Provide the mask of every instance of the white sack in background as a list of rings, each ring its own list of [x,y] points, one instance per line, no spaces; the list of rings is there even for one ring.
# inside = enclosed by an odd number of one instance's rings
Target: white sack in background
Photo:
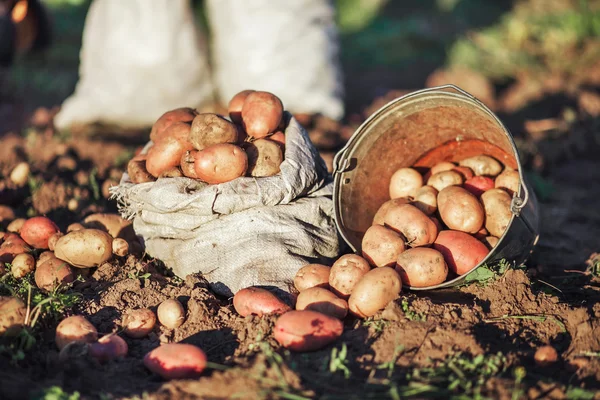
[[[299,268],[311,262],[328,262],[339,255],[341,245],[335,224],[331,182],[325,164],[312,144],[306,131],[292,118],[285,132],[286,138],[285,159],[281,165],[281,172],[275,176],[262,178],[243,177],[223,184],[210,185],[188,178],[164,178],[150,183],[132,184],[126,173],[113,192],[121,207],[120,211],[125,218],[133,218],[135,233],[143,238],[148,254],[163,261],[177,275],[184,278],[187,274],[201,272],[218,294],[230,296],[242,288],[254,285],[265,286],[287,290]]]
[[[112,123],[131,128],[150,126],[167,110],[182,107],[198,107],[213,100],[213,88],[207,59],[205,39],[199,35],[189,0],[93,0],[86,17],[82,48],[80,56],[79,80],[74,94],[65,101],[54,122],[58,129],[65,129],[76,123],[86,124],[95,122]]]
[[[250,89],[269,91],[280,97],[286,109],[296,113],[320,113],[335,120],[343,117],[343,84],[339,56],[339,45],[333,2],[329,0],[206,0],[208,20],[211,30],[213,69],[216,83],[221,100],[226,102],[241,90]]]

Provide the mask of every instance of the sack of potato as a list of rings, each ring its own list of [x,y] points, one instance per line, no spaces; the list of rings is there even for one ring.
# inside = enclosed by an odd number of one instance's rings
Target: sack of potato
[[[247,286],[269,286],[286,290],[300,267],[316,260],[324,262],[338,255],[340,243],[333,216],[332,187],[326,166],[301,125],[283,109],[281,101],[270,92],[244,91],[234,97],[229,104],[230,120],[220,115],[207,113],[199,114],[189,107],[168,111],[156,121],[150,134],[151,140],[142,151],[131,160],[119,186],[113,188],[114,197],[118,200],[123,216],[132,219],[136,233],[143,238],[148,254],[161,260],[179,276],[201,271],[216,292],[228,296]]]

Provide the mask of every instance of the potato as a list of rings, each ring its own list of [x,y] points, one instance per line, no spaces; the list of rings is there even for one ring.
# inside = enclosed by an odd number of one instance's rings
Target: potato
[[[430,175],[433,175],[437,173],[454,169],[457,165],[453,163],[448,161],[443,161],[434,165],[430,170]]]
[[[124,333],[131,338],[141,338],[146,336],[153,331],[155,325],[157,320],[156,316],[152,310],[146,308],[144,309],[138,309],[130,311],[124,318],[123,323],[124,329]]]
[[[425,214],[413,205],[407,204],[401,204],[390,208],[387,213],[384,221],[386,226],[403,234],[407,241],[407,244],[411,247],[425,246],[434,242],[438,232],[436,224]]]
[[[464,188],[457,186],[449,186],[438,193],[438,201],[439,213],[445,225],[452,230],[458,230],[470,233],[476,233],[481,229],[484,223],[484,210],[482,205],[476,197]]]
[[[420,210],[427,215],[432,215],[437,209],[437,200],[438,190],[431,186],[426,185],[418,189],[414,197],[412,204]]]
[[[4,335],[7,336],[12,336],[19,333],[24,324],[27,311],[26,305],[19,298],[7,296],[0,296],[0,337]]]
[[[504,233],[510,223],[511,219],[513,215],[511,209],[511,196],[505,191],[501,189],[492,189],[482,194],[481,199],[485,213],[485,227],[492,236],[501,237]]]
[[[83,224],[78,223],[71,223],[67,228],[67,233],[79,230],[82,230],[86,228],[82,225]]]
[[[315,311],[307,310],[296,310],[287,312],[278,318],[273,329],[273,336],[277,342],[286,348],[296,352],[314,351],[322,348],[333,342],[343,334],[343,324],[341,320]]]
[[[154,144],[147,153],[146,166],[147,171],[154,177],[158,177],[167,171],[171,170],[179,165],[182,157],[186,151],[192,150],[192,146],[190,142],[173,137],[166,137]]]
[[[263,138],[277,129],[282,119],[283,113],[283,105],[280,99],[272,93],[261,91],[255,91],[247,96],[243,104],[241,113],[242,119],[242,124],[247,134],[255,139]]]
[[[385,217],[389,209],[396,205],[403,204],[408,204],[412,201],[408,198],[398,198],[392,199],[387,201],[380,206],[373,219],[372,225],[384,225]]]
[[[35,258],[30,254],[25,253],[19,254],[13,259],[11,266],[11,272],[13,276],[18,279],[22,278],[31,272],[35,271]]]
[[[160,174],[158,178],[177,178],[182,177],[184,176],[179,166],[177,166],[165,171],[164,171]]]
[[[502,170],[502,164],[492,157],[485,155],[478,155],[461,160],[459,163],[460,166],[464,166],[470,168],[476,176],[482,175],[491,176],[493,177],[499,174]]]
[[[317,264],[309,264],[299,269],[294,278],[294,286],[299,292],[314,287],[328,288],[329,286],[330,267],[325,265]]]
[[[413,197],[418,189],[423,185],[423,178],[419,172],[412,168],[400,168],[394,172],[390,180],[389,189],[390,199],[405,197],[409,196]]]
[[[124,219],[119,214],[103,213],[95,213],[97,214],[92,214],[86,217],[83,221],[85,228],[92,229],[98,229],[106,232],[114,238],[120,238],[124,239],[129,243],[138,242],[137,236],[133,228],[133,221]]]
[[[269,136],[268,135],[268,139],[278,144],[282,150],[282,152],[285,152],[285,146],[286,142],[285,139],[285,135],[283,131],[278,131],[273,134]]]
[[[453,170],[459,173],[463,176],[463,180],[466,180],[472,178],[474,175],[473,171],[470,168],[462,166],[458,166],[454,168],[453,169]]]
[[[508,192],[512,197],[513,194],[518,192],[520,185],[520,177],[518,171],[510,169],[505,169],[502,173],[497,176],[494,183],[494,187],[502,189]]]
[[[192,122],[194,118],[198,113],[193,109],[185,107],[187,108],[178,108],[167,112],[162,115],[154,124],[150,133],[150,140],[156,142],[160,140],[164,135],[164,131],[174,123],[188,123]]]
[[[182,172],[184,176],[195,179],[199,179],[195,171],[195,155],[197,152],[197,150],[189,150],[184,153],[180,161],[180,167]]]
[[[195,171],[198,178],[209,184],[217,184],[230,181],[244,175],[248,167],[248,158],[245,152],[238,146],[231,144],[217,144],[195,153]]]
[[[48,238],[48,248],[50,251],[54,251],[56,243],[60,237],[64,236],[61,232],[57,232],[53,234]]]
[[[233,305],[237,313],[244,317],[251,315],[263,316],[269,314],[280,314],[289,311],[291,308],[275,295],[271,292],[265,289],[257,287],[248,287],[238,291],[233,298]]]
[[[98,339],[98,333],[95,327],[84,317],[80,315],[75,315],[66,318],[61,321],[56,328],[55,340],[57,347],[61,350],[70,343],[75,342],[91,343],[94,342]]]
[[[6,233],[4,236],[4,240],[0,246],[0,263],[11,263],[16,255],[20,254],[25,253],[31,250],[25,241],[23,240],[17,235],[13,233]]]
[[[331,268],[329,279],[329,285],[332,292],[341,298],[346,299],[350,296],[354,287],[357,283],[371,268],[368,262],[363,258],[354,254],[345,254],[335,261]]]
[[[464,180],[461,174],[453,170],[448,171],[443,171],[435,174],[430,177],[427,181],[427,185],[433,187],[439,191],[449,186],[455,185],[459,185],[463,184]]]
[[[487,236],[480,240],[490,249],[490,250],[496,246],[500,239],[494,236]]]
[[[112,255],[112,236],[102,230],[94,229],[85,229],[68,233],[57,241],[55,248],[55,256],[60,259],[66,261],[73,266],[79,268],[88,268],[95,267],[111,259]]]
[[[43,251],[39,256],[37,261],[36,262],[36,268],[46,261],[52,258],[52,259],[56,258],[53,251]]]
[[[384,267],[374,269],[365,274],[362,278],[356,285],[348,301],[349,309],[352,314],[363,319],[374,315],[380,310],[386,307],[388,303],[396,299],[401,291],[402,286],[401,279],[395,269],[388,267]]]
[[[205,353],[198,347],[190,344],[176,343],[164,344],[146,354],[143,360],[144,366],[152,372],[159,375],[164,379],[191,379],[198,378],[206,366],[207,359]]]
[[[25,162],[20,162],[22,163],[17,164],[10,174],[9,178],[15,185],[20,186],[25,186],[29,180],[30,168],[29,164]]]
[[[20,230],[20,235],[26,243],[35,248],[44,249],[48,249],[48,240],[50,236],[59,231],[59,229],[53,221],[46,217],[40,216],[28,219],[23,225]]]
[[[442,254],[437,250],[430,248],[413,248],[399,255],[395,269],[399,274],[403,283],[408,286],[420,288],[432,286],[442,283],[446,280],[448,273],[448,267]]]
[[[192,123],[190,134],[190,140],[196,150],[203,150],[213,145],[226,143],[235,144],[239,142],[239,136],[238,129],[235,125],[219,115],[211,113],[204,113],[196,116]]]
[[[313,287],[300,292],[296,301],[296,310],[310,310],[315,311],[340,319],[344,319],[348,311],[348,305],[346,301],[336,296],[335,294],[328,290],[320,287]]]
[[[44,291],[50,292],[60,285],[65,285],[71,283],[75,280],[75,276],[71,267],[68,263],[53,256],[49,256],[47,260],[37,266],[35,270],[34,279],[37,286]]]
[[[255,90],[243,90],[232,97],[228,104],[228,113],[232,121],[237,124],[242,124],[242,116],[241,114],[243,105],[245,101],[249,94],[255,92]]]
[[[27,220],[23,218],[17,218],[10,222],[7,227],[6,230],[11,233],[16,233],[18,234],[23,226]]]
[[[534,359],[536,366],[544,368],[556,363],[559,357],[557,352],[555,348],[549,345],[545,345],[538,348],[534,355]]]
[[[494,180],[486,176],[474,176],[463,183],[463,188],[467,190],[478,198],[486,191],[494,188]]]
[[[164,326],[169,329],[175,329],[182,325],[185,320],[185,311],[183,306],[178,300],[174,299],[169,299],[164,301],[158,306],[157,311],[158,321]]]
[[[268,139],[259,139],[252,142],[245,143],[243,147],[248,157],[248,167],[246,173],[247,176],[260,177],[266,177],[275,175],[280,172],[280,166],[283,160],[283,154],[280,145]]]
[[[128,162],[127,169],[128,176],[132,183],[138,184],[141,183],[151,182],[157,179],[149,173],[146,168],[146,154],[141,156],[137,156]]]
[[[470,235],[465,232],[450,230],[441,231],[433,245],[434,249],[438,250],[443,256],[450,270],[461,276],[470,271],[482,261],[488,255],[489,251],[485,245]]]
[[[129,253],[129,245],[127,241],[121,238],[117,238],[112,240],[112,253],[118,256],[121,257],[127,256]]]
[[[362,240],[362,255],[370,264],[376,267],[394,266],[398,255],[405,250],[405,243],[406,239],[399,233],[393,230],[380,225],[372,225],[365,233]]]
[[[91,343],[89,346],[89,354],[98,361],[102,363],[127,356],[128,350],[128,346],[125,340],[115,334],[110,334],[99,338],[97,342]]]

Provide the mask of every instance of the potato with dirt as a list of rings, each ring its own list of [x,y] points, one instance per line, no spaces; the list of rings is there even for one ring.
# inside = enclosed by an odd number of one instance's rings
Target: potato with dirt
[[[254,139],[258,139],[263,138],[276,131],[279,126],[283,116],[283,105],[280,99],[272,93],[261,91],[256,91],[249,94],[246,98],[243,104],[241,113],[242,119],[242,124],[247,134]]]
[[[423,176],[416,170],[409,167],[397,169],[391,176],[389,186],[389,194],[391,199],[406,197],[414,197],[417,191],[423,184]]]
[[[380,225],[372,225],[365,233],[363,237],[361,246],[362,250],[362,255],[369,263],[375,267],[394,266],[397,258],[399,254],[405,251],[405,244],[406,240],[403,235],[393,230]]]
[[[399,274],[403,283],[408,286],[422,288],[437,285],[442,283],[446,280],[448,273],[448,267],[442,254],[435,249],[422,247],[418,248],[410,249],[399,255],[395,268]]]
[[[192,143],[189,140],[178,137],[168,136],[155,143],[148,151],[146,161],[146,169],[151,175],[158,178],[164,173],[171,170],[180,165],[181,159],[185,152],[193,149]],[[186,130],[189,132],[189,125]]]
[[[195,168],[195,155],[197,152],[197,150],[189,150],[183,154],[179,165],[184,176],[190,178],[195,179],[199,179],[196,173]]]
[[[481,199],[485,213],[485,227],[492,236],[501,237],[509,225],[513,215],[511,209],[512,198],[507,192],[501,189],[492,189],[482,194]]]
[[[33,255],[27,253],[23,253],[16,256],[13,260],[11,266],[11,272],[14,278],[19,279],[24,277],[35,270],[35,259]]]
[[[24,325],[27,312],[27,308],[23,301],[16,297],[6,296],[0,296],[0,337],[5,336],[12,336],[18,334]]]
[[[247,176],[258,177],[267,177],[275,175],[280,172],[280,166],[283,161],[283,154],[280,145],[268,139],[258,139],[252,142],[245,143],[242,147],[246,153],[248,158],[248,167],[246,173]]]
[[[136,156],[129,161],[127,165],[127,171],[130,181],[135,184],[143,183],[152,182],[157,179],[149,173],[146,167],[147,156],[145,154]]]
[[[124,333],[131,338],[143,338],[152,332],[156,324],[157,318],[153,311],[146,308],[128,311],[123,320]]]
[[[452,229],[474,234],[480,230],[483,226],[485,217],[483,206],[476,197],[464,188],[457,186],[449,186],[439,192],[437,202],[438,200],[439,213],[445,225]]]
[[[31,249],[27,243],[16,234],[12,233],[5,233],[3,242],[0,246],[0,263],[11,263],[18,254],[22,254],[31,251]]]
[[[425,185],[418,189],[415,195],[411,204],[418,208],[420,210],[427,215],[431,215],[437,211],[437,202],[438,190],[431,186]]]
[[[400,204],[390,208],[386,214],[384,222],[386,226],[394,230],[403,234],[407,241],[407,246],[412,247],[426,246],[433,243],[438,233],[438,229],[435,223],[425,214],[420,210],[414,206],[409,204]]]
[[[288,305],[271,292],[265,289],[257,287],[249,287],[240,290],[233,296],[233,306],[237,313],[243,317],[254,315],[260,316],[270,314],[281,314],[291,310],[290,306]]]
[[[243,90],[234,95],[231,99],[228,104],[228,114],[232,121],[240,126],[242,123],[242,109],[247,97],[256,90]]]
[[[34,275],[34,279],[37,286],[42,290],[47,292],[51,292],[59,287],[63,287],[68,284],[73,282],[75,279],[75,275],[71,265],[64,261],[57,258],[53,255],[49,255],[47,259],[36,267]]]
[[[404,204],[409,204],[412,199],[405,197],[399,198],[389,200],[383,203],[378,209],[376,213],[373,218],[372,225],[384,225],[385,221],[385,217],[389,209],[397,205]]]
[[[193,121],[189,133],[189,137],[194,149],[200,151],[205,149],[213,145],[226,143],[235,144],[239,143],[240,135],[237,128],[234,124],[218,114],[208,113],[203,113],[196,116]]]
[[[152,372],[167,380],[174,379],[194,379],[199,377],[206,366],[207,361],[206,354],[198,347],[191,344],[177,343],[168,343],[160,346],[149,352],[144,356],[143,361],[144,366]]]
[[[30,218],[24,223],[19,232],[21,237],[26,243],[34,248],[41,249],[48,249],[48,238],[59,231],[59,229],[53,221],[46,217],[42,216],[38,216],[36,217]]]
[[[56,328],[55,338],[55,342],[60,351],[61,350],[70,343],[75,342],[91,343],[96,341],[98,338],[98,333],[96,329],[84,316],[79,315],[75,315],[66,318],[61,321]]]
[[[520,183],[520,176],[518,171],[512,169],[506,168],[503,172],[496,177],[494,183],[494,187],[502,189],[508,192],[512,196],[519,191]]]
[[[371,268],[367,260],[355,254],[347,254],[342,256],[332,264],[329,280],[329,285],[332,292],[342,299],[348,299],[352,292],[354,287],[360,280]]]
[[[184,107],[171,110],[165,113],[154,123],[150,133],[150,140],[157,142],[164,136],[165,130],[175,123],[191,123],[197,114],[197,111],[191,108]]]
[[[427,186],[433,187],[437,190],[440,191],[447,187],[455,185],[462,185],[464,181],[463,176],[459,173],[453,170],[448,170],[437,173],[431,176],[427,181]]]
[[[440,232],[436,240],[433,245],[433,248],[442,254],[450,270],[459,275],[464,275],[470,271],[482,261],[486,258],[489,253],[488,248],[481,242],[467,233],[459,231],[450,230],[446,230]]]
[[[90,268],[95,267],[111,259],[112,255],[112,243],[113,239],[111,235],[101,230],[95,229],[85,229],[74,231],[66,234],[58,240],[55,246],[55,256],[60,259],[65,261],[77,268]]]
[[[186,316],[184,307],[178,300],[174,299],[169,299],[164,301],[159,305],[157,309],[157,313],[158,321],[164,326],[169,329],[175,329],[182,325],[185,321]]]
[[[341,320],[319,312],[308,310],[296,310],[287,312],[278,318],[273,329],[273,336],[277,342],[287,349],[298,352],[305,352],[318,350],[333,342],[343,334],[343,324]]]
[[[329,288],[329,277],[331,268],[328,266],[320,264],[309,264],[299,269],[294,278],[294,286],[299,292],[314,287]]]
[[[494,177],[501,173],[503,167],[501,163],[494,158],[490,156],[486,155],[479,155],[471,157],[459,161],[459,165],[470,168],[477,177],[482,175],[487,176]]]
[[[340,319],[344,319],[348,311],[348,305],[346,301],[340,298],[330,291],[324,288],[318,287],[312,287],[299,293],[296,300],[296,310],[310,310],[319,312]]]
[[[116,334],[109,334],[100,338],[95,342],[90,343],[88,353],[91,356],[101,363],[104,363],[119,358],[124,358],[128,352],[128,346],[125,340]]]
[[[199,179],[209,184],[218,184],[228,182],[245,175],[248,167],[248,157],[244,150],[237,145],[229,144],[216,144],[196,153],[195,156],[195,172]]]
[[[364,275],[354,288],[348,300],[349,309],[352,314],[360,318],[366,318],[374,315],[379,311],[386,307],[388,303],[394,300],[399,296],[402,286],[401,278],[394,268],[387,267],[382,267],[371,270]]]

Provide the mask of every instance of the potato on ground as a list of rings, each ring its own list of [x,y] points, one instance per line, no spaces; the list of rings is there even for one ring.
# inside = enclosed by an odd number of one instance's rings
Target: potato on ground
[[[448,273],[448,267],[442,254],[435,249],[422,247],[418,248],[410,249],[399,255],[395,269],[399,274],[404,284],[413,287],[420,288],[432,286],[440,284],[446,280]]]
[[[35,248],[42,249],[48,249],[48,238],[59,231],[59,229],[53,221],[46,217],[39,216],[28,219],[21,228],[20,233],[21,236],[26,243]]]
[[[494,181],[492,178],[485,176],[474,176],[463,183],[463,188],[467,190],[478,198],[486,191],[494,188]]]
[[[184,107],[186,108],[179,108],[169,111],[165,113],[154,123],[150,133],[150,140],[156,142],[162,138],[166,129],[170,126],[175,123],[191,123],[196,115],[198,114],[195,109]]]
[[[127,172],[131,181],[136,184],[142,183],[151,182],[157,179],[149,173],[146,167],[147,155],[139,155],[130,160],[127,165]]]
[[[239,137],[238,128],[231,122],[219,115],[211,113],[203,113],[196,116],[192,123],[189,135],[193,148],[199,151],[216,144],[228,143],[235,144],[239,142]]]
[[[554,347],[549,345],[545,345],[538,348],[534,354],[534,358],[535,364],[539,367],[546,367],[556,363],[559,357],[558,353]]]
[[[243,90],[234,95],[231,99],[228,104],[228,113],[232,121],[237,124],[242,125],[242,108],[245,101],[249,94],[255,92],[255,90]]]
[[[75,279],[75,275],[70,265],[66,262],[51,255],[42,263],[35,268],[34,279],[37,287],[45,291],[50,292],[60,286],[63,286],[73,282]]]
[[[439,172],[433,175],[427,180],[427,186],[431,186],[440,191],[449,186],[458,185],[462,185],[464,181],[463,176],[459,173],[453,170]]]
[[[146,308],[144,309],[139,309],[133,310],[126,314],[123,321],[124,333],[128,336],[134,338],[141,338],[146,336],[153,331],[157,320],[156,316],[152,310]]]
[[[349,309],[352,314],[363,319],[374,315],[380,310],[386,307],[388,303],[396,299],[401,291],[402,285],[401,278],[394,268],[387,267],[382,267],[371,270],[361,278],[354,288],[348,300]]]
[[[496,178],[494,184],[495,188],[499,188],[504,190],[508,192],[511,196],[515,193],[518,193],[520,185],[520,177],[518,171],[507,168],[500,174]]]
[[[309,264],[299,269],[294,278],[294,287],[300,292],[309,288],[316,287],[329,288],[329,277],[331,268],[328,266],[320,264]]]
[[[362,255],[370,264],[376,267],[380,267],[389,266],[393,267],[399,254],[405,250],[405,239],[403,235],[393,230],[380,225],[372,225],[365,233],[362,240]]]
[[[103,213],[96,213],[87,216],[83,221],[85,228],[92,229],[98,229],[106,232],[114,238],[122,238],[130,242],[138,239],[133,228],[133,222],[122,218],[119,214]]]
[[[482,205],[476,197],[464,188],[457,186],[449,186],[438,193],[438,201],[439,213],[445,225],[453,230],[457,230],[469,233],[476,233],[481,229],[484,223],[484,210]]]
[[[467,273],[485,259],[489,252],[488,248],[482,243],[472,236],[464,232],[449,230],[440,232],[433,246],[433,248],[440,252],[443,256],[450,270],[459,275]]]
[[[18,279],[25,277],[29,273],[35,271],[35,259],[32,254],[23,253],[16,256],[13,260],[11,266],[11,272],[13,276]]]
[[[98,333],[95,327],[84,317],[80,315],[74,315],[76,316],[71,316],[64,319],[59,323],[56,329],[55,341],[58,348],[63,349],[68,344],[74,342],[92,343],[98,339]]]
[[[109,260],[112,256],[112,236],[105,232],[97,229],[84,229],[71,232],[60,238],[55,245],[55,256],[60,259],[65,261],[74,266],[80,268],[88,268],[95,267]]]
[[[492,236],[501,237],[504,233],[510,223],[512,217],[511,204],[512,198],[507,192],[501,189],[493,189],[484,193],[481,198],[485,212],[485,227]]]
[[[291,308],[274,294],[271,292],[265,289],[257,287],[248,287],[239,291],[234,295],[233,302],[234,307],[237,313],[244,317],[251,315],[256,315],[260,316],[268,314],[280,314],[289,311]]]
[[[424,213],[428,215],[432,215],[437,209],[437,200],[438,190],[431,186],[425,185],[418,189],[411,204],[416,207]]]
[[[64,234],[60,232],[57,232],[55,233],[49,237],[48,242],[48,248],[50,251],[54,251],[56,243],[60,237],[64,236]]]
[[[0,263],[11,263],[15,257],[19,254],[25,253],[31,250],[28,244],[17,235],[12,233],[4,233],[4,240],[0,246]]]
[[[247,96],[243,104],[241,113],[243,126],[247,134],[255,139],[264,138],[276,130],[279,126],[283,116],[283,105],[280,99],[272,93],[261,91],[255,91]]]
[[[344,319],[348,311],[348,305],[346,300],[340,298],[329,290],[319,287],[312,287],[299,293],[296,300],[296,310],[310,310],[320,312],[324,314],[332,316],[339,319]]]
[[[0,337],[4,335],[9,336],[15,335],[20,331],[24,324],[27,310],[26,306],[23,301],[16,297],[4,296],[0,296]]]
[[[381,205],[376,213],[373,218],[372,225],[384,225],[385,221],[385,216],[390,208],[397,205],[404,204],[408,204],[411,202],[411,198],[405,197],[403,198],[398,198],[389,200],[385,202]]]
[[[389,189],[390,199],[412,196],[413,197],[421,186],[423,186],[423,177],[417,170],[408,167],[406,168],[401,168],[395,171],[390,180]]]
[[[476,176],[483,175],[493,177],[499,175],[503,168],[502,164],[492,157],[485,155],[479,155],[464,159],[459,162],[459,165],[470,168]]]
[[[185,310],[182,304],[178,300],[174,299],[169,299],[164,301],[158,306],[157,311],[157,315],[158,319],[161,324],[169,329],[175,329],[182,325],[185,320]]]
[[[425,246],[433,243],[438,234],[438,229],[435,223],[425,214],[420,210],[414,206],[409,204],[402,204],[390,207],[385,216],[384,225],[403,234],[407,241],[407,244],[411,247]]]
[[[164,173],[171,170],[180,165],[181,159],[185,152],[194,149],[189,141],[169,136],[154,144],[148,151],[146,161],[146,169],[153,177],[159,177]]]
[[[329,277],[329,285],[332,292],[341,298],[346,299],[350,296],[354,287],[358,282],[371,268],[368,262],[363,258],[354,254],[347,254],[342,256],[332,265]]]
[[[259,139],[252,142],[245,143],[243,147],[248,157],[248,167],[246,173],[247,176],[258,177],[266,177],[275,175],[280,172],[280,166],[283,161],[283,154],[280,145],[268,139]]]
[[[6,229],[8,232],[13,233],[19,234],[22,227],[25,224],[26,220],[25,218],[16,218],[9,223]]]
[[[198,178],[209,184],[217,184],[227,182],[244,175],[248,167],[248,158],[246,153],[238,146],[231,144],[217,144],[196,153],[195,156],[195,171]]]
[[[307,310],[296,310],[287,312],[278,318],[273,329],[273,338],[284,347],[293,351],[301,352],[314,351],[322,348],[333,342],[343,334],[343,324],[341,320],[315,311]]]
[[[159,375],[164,379],[191,379],[199,377],[206,366],[207,359],[205,353],[198,347],[190,344],[176,343],[163,344],[146,354],[143,360],[144,366],[154,373]]]
[[[115,334],[109,334],[98,339],[98,341],[94,342],[89,345],[89,355],[91,356],[101,363],[113,360],[118,358],[122,358],[126,356],[128,352],[128,346],[125,340]]]

